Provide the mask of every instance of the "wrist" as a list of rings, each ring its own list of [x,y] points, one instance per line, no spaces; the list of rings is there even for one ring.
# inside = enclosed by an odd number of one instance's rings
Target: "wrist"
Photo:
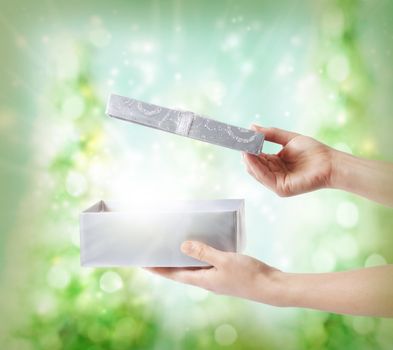
[[[330,176],[329,187],[335,189],[339,189],[346,190],[346,184],[350,178],[350,172],[353,165],[353,161],[354,157],[352,155],[333,149],[331,157],[331,172]]]
[[[294,307],[303,305],[306,289],[307,283],[303,278],[301,274],[293,273],[288,273],[282,272],[277,278],[277,282],[278,282],[276,294],[277,294],[277,303],[273,304],[276,306],[283,307]]]
[[[309,286],[308,282],[308,277],[302,274],[282,272],[283,271],[278,271],[274,274],[273,281],[274,285],[273,292],[273,297],[268,303],[275,306],[280,307],[293,307],[306,306],[307,302],[306,301],[307,298],[306,293]]]
[[[262,295],[259,299],[259,301],[268,304],[280,307],[289,306],[290,294],[289,296],[288,290],[289,274],[285,272],[275,269],[274,269],[268,274],[269,280],[268,286],[266,283],[266,276],[264,272],[261,281],[260,290],[262,291]]]

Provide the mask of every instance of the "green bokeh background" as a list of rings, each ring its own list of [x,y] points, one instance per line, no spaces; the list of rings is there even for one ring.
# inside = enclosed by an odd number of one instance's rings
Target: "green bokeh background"
[[[335,191],[321,191],[293,198],[278,198],[254,181],[245,171],[239,153],[107,118],[104,114],[105,97],[112,92],[166,105],[187,108],[239,126],[255,123],[293,130],[313,136],[334,147],[360,156],[393,161],[392,115],[393,107],[393,2],[389,1],[179,1],[11,1],[0,0],[0,230],[0,349],[390,349],[393,345],[393,319],[343,316],[309,310],[281,309],[223,296],[217,296],[196,288],[166,281],[137,269],[82,269],[79,265],[79,213],[98,199],[187,198],[245,198],[248,241],[247,253],[283,270],[294,272],[328,272],[393,262],[392,211],[352,195]],[[274,145],[266,144],[266,152],[278,151]]]

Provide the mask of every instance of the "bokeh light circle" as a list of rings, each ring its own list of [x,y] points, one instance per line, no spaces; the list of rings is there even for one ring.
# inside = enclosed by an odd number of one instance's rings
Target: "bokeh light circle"
[[[117,291],[123,287],[123,282],[119,274],[115,272],[111,271],[107,271],[109,272],[106,272],[101,276],[99,284],[101,289],[102,290],[107,293],[112,293]]]
[[[353,319],[353,327],[356,332],[361,335],[366,335],[370,333],[374,330],[375,326],[375,320],[369,317],[357,317]]]
[[[376,253],[374,253],[367,257],[367,258],[365,262],[365,267],[370,267],[377,266],[386,265],[387,263],[386,259],[381,255]]]
[[[235,328],[229,324],[222,324],[216,328],[214,336],[216,341],[219,345],[227,346],[232,344],[236,341],[237,337],[237,332]]]

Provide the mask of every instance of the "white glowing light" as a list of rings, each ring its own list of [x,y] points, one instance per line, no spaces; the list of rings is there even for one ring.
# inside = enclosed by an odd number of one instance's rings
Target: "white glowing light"
[[[208,98],[213,102],[219,105],[222,101],[226,94],[226,88],[224,84],[219,81],[211,81],[207,83],[206,89],[205,91]]]
[[[219,185],[215,185],[214,188],[215,191],[220,191],[222,187]]]
[[[216,328],[214,335],[216,342],[220,345],[227,346],[232,344],[236,341],[237,337],[237,333],[236,329],[232,326],[228,324],[222,324]]]
[[[344,125],[346,123],[347,119],[347,115],[345,111],[340,112],[337,116],[337,123],[340,125]]]
[[[278,260],[277,265],[282,269],[286,269],[290,268],[290,259],[285,255],[286,256],[282,256],[278,258]]]
[[[314,96],[318,96],[321,94],[321,90],[319,82],[318,76],[312,73],[309,73],[304,77],[299,80],[297,84],[296,94],[295,96],[297,101],[302,102],[309,102],[313,97]]]
[[[147,41],[142,44],[142,49],[144,53],[153,53],[151,52],[155,51],[155,49],[156,47],[154,43]]]
[[[241,70],[244,75],[248,75],[253,72],[254,68],[254,66],[252,62],[248,61],[244,62],[241,66]]]
[[[355,226],[358,222],[359,215],[357,206],[354,203],[350,202],[343,202],[339,204],[339,205],[336,212],[336,219],[338,224],[345,228],[351,228]]]
[[[334,100],[336,99],[336,94],[332,93],[328,94],[328,99],[333,101]]]
[[[348,78],[348,77],[350,73],[350,66],[348,60],[345,56],[341,54],[337,54],[330,59],[327,66],[327,72],[329,77],[333,80],[339,82],[341,82]]]
[[[276,216],[272,214],[268,216],[268,220],[271,222],[275,222],[276,220]]]
[[[160,148],[160,143],[156,142],[154,142],[151,147],[153,151],[153,152],[157,152],[159,151],[161,147]]]
[[[77,197],[85,193],[85,192],[87,188],[87,183],[85,177],[81,174],[75,171],[71,171],[68,175],[66,180],[66,184],[67,192],[72,196]]]
[[[154,42],[145,40],[140,40],[138,41],[134,41],[130,44],[129,48],[132,53],[146,54],[150,54],[157,50],[157,46]]]
[[[55,265],[49,271],[47,276],[47,280],[49,285],[54,288],[61,289],[66,288],[70,281],[70,276],[67,270],[66,270],[62,267]]]
[[[140,70],[142,77],[143,81],[146,85],[150,84],[154,82],[156,77],[156,72],[157,68],[155,64],[151,62],[141,61],[140,61],[135,64],[138,69]]]
[[[107,271],[109,272],[106,272],[101,276],[99,284],[100,284],[100,288],[105,292],[108,293],[112,293],[117,291],[123,287],[123,282],[119,274],[115,272],[111,271]]]
[[[233,49],[239,46],[240,42],[240,39],[238,35],[236,34],[230,34],[225,40],[222,46],[222,48],[224,51]]]

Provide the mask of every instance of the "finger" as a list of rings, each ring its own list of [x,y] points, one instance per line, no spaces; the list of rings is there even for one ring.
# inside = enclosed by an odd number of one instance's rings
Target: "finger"
[[[248,173],[250,175],[256,179],[257,179],[257,176],[256,175],[253,171],[250,166],[246,166],[246,170]]]
[[[276,143],[284,146],[295,137],[300,135],[299,134],[281,129],[277,128],[267,128],[255,125],[252,125],[251,128],[252,130],[263,133],[265,136],[265,140],[268,141]]]
[[[264,185],[271,189],[274,189],[276,183],[275,176],[269,168],[266,160],[254,155],[248,154],[245,157],[245,161],[247,162],[247,166],[250,170],[254,177]]]
[[[201,286],[203,283],[206,270],[205,268],[200,268],[196,267],[194,268],[184,267],[186,268],[178,267],[152,267],[148,268],[144,268],[148,271],[161,276],[168,279],[187,284],[193,284],[191,285]]]
[[[256,175],[253,170],[252,170],[248,160],[248,158],[246,158],[246,153],[242,152],[242,155],[243,161],[246,167],[246,171],[252,176],[255,178],[256,178]]]
[[[195,241],[185,241],[181,246],[181,251],[185,254],[196,259],[207,263],[213,266],[217,266],[221,264],[223,260],[226,253],[201,242]]]

